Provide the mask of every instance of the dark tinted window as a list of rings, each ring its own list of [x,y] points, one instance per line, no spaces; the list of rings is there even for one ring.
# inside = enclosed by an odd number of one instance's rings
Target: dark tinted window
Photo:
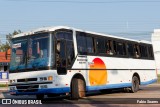
[[[140,45],[140,49],[141,57],[148,57],[147,52],[147,47],[142,45]]]
[[[140,57],[140,49],[138,44],[135,44],[134,47],[135,57],[138,58]]]
[[[127,44],[127,48],[129,57],[134,57],[134,48],[133,44]]]
[[[93,37],[86,36],[86,34],[82,33],[77,33],[77,43],[78,53],[82,54],[93,53],[94,53],[95,49],[94,51],[94,41]]]
[[[67,58],[68,66],[71,66],[71,62],[73,61],[74,57],[74,51],[73,42],[71,41],[67,41],[66,44],[67,54]]]
[[[84,36],[77,35],[77,43],[78,53],[82,54],[86,54],[87,52],[87,47],[86,49],[87,45],[86,47],[86,41]]]
[[[96,42],[97,46],[97,52],[100,53],[106,53],[105,40],[104,38],[98,38]]]
[[[149,58],[154,58],[153,51],[153,50],[152,46],[148,46],[148,52],[149,56],[148,54]]]
[[[57,32],[56,37],[58,39],[64,39],[69,40],[73,40],[72,33],[73,32],[69,32],[61,31],[62,32]]]
[[[103,55],[113,55],[113,57],[125,57],[127,56],[131,58],[154,59],[154,56],[152,46],[147,44],[131,41],[119,39],[108,37],[104,37],[96,35],[88,34],[82,32],[78,32],[77,35],[77,43],[78,53],[83,54],[91,53],[95,53],[95,49],[100,56]]]
[[[116,56],[117,52],[117,42],[115,41],[113,41],[113,52]]]
[[[94,53],[94,45],[93,38],[91,37],[86,37],[87,50],[87,53]]]
[[[106,40],[106,47],[107,53],[106,51],[107,55],[113,55],[113,48],[112,50],[113,46],[112,47],[113,44],[111,40]]]
[[[117,42],[117,54],[120,55],[126,55],[126,51],[125,44],[121,42]]]

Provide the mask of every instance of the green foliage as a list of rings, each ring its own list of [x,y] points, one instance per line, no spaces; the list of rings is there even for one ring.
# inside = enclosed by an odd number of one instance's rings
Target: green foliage
[[[6,87],[8,85],[4,84],[0,84],[0,87]]]
[[[22,31],[21,30],[17,30],[17,32],[15,29],[13,33],[11,33],[7,34],[6,37],[8,41],[9,45],[11,42],[12,36],[16,35],[20,33],[22,33]]]
[[[0,45],[0,51],[2,52],[6,52],[10,47],[9,43],[5,42],[7,43],[5,44]]]
[[[8,41],[9,42],[7,42],[4,44],[0,45],[0,52],[6,52],[10,47],[12,36],[16,35],[17,34],[22,33],[21,30],[17,30],[17,32],[15,29],[13,33],[11,33],[7,34],[6,37]]]

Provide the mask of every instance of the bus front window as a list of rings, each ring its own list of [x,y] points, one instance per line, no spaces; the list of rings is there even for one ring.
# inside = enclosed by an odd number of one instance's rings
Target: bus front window
[[[28,51],[28,60],[27,69],[37,69],[45,67],[47,67],[49,59],[49,38],[48,34],[40,34],[42,35],[31,36],[29,40]]]
[[[12,53],[10,65],[10,71],[20,70],[24,70],[25,68],[27,53],[27,47],[28,41],[27,43],[27,38],[22,38],[24,39],[20,38],[18,39],[13,39],[12,44],[13,42],[12,47]]]
[[[51,53],[50,51],[49,53],[49,48],[51,48],[49,44],[50,44],[49,37],[50,39],[49,33],[39,33],[41,34],[28,35],[30,36],[16,38],[12,40],[12,53],[10,67],[10,73],[17,72],[29,71],[42,70],[48,69],[48,66],[50,66],[49,57],[49,56]]]

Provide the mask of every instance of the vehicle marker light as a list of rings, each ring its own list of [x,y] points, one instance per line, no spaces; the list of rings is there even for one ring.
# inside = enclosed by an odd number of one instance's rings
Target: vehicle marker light
[[[53,78],[54,77],[50,76],[49,75],[48,80],[52,81],[50,80],[53,80]]]

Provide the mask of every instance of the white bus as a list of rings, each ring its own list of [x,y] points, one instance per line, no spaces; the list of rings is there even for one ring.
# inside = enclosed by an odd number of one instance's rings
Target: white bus
[[[58,26],[54,27],[42,28],[28,32],[23,33],[13,36],[12,41],[12,50],[10,68],[10,74],[9,76],[10,82],[9,86],[11,95],[36,95],[38,99],[44,98],[44,95],[48,95],[49,97],[53,95],[69,94],[72,99],[77,99],[85,96],[86,92],[93,90],[99,90],[106,93],[110,89],[121,88],[125,88],[130,89],[130,92],[137,92],[139,89],[139,85],[145,85],[153,83],[157,81],[157,78],[153,51],[151,43],[146,41],[140,41],[119,37],[108,35],[87,31],[82,30],[69,27]]]

